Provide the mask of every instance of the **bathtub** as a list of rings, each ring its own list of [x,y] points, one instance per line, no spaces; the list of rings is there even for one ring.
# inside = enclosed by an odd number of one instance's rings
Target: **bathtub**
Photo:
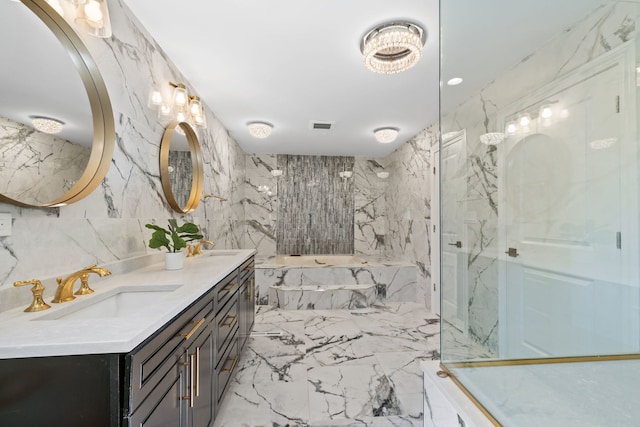
[[[280,255],[263,259],[256,259],[255,269],[256,299],[257,304],[274,306],[284,309],[347,309],[364,308],[376,303],[383,303],[387,301],[415,301],[417,284],[417,270],[415,265],[409,263],[388,261],[373,257],[345,254],[337,255],[306,255],[300,256]]]
[[[354,255],[277,255],[274,260],[274,264],[286,266],[336,266],[359,265],[369,264],[367,260]]]

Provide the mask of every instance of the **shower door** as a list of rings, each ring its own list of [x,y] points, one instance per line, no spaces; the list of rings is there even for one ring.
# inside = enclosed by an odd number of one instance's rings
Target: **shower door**
[[[506,114],[505,123],[517,123],[518,131],[507,138],[501,148],[501,224],[502,228],[501,250],[505,252],[501,266],[501,354],[505,357],[557,357],[609,353],[624,353],[638,351],[638,295],[636,267],[625,261],[625,252],[637,253],[636,233],[630,219],[625,217],[626,205],[637,200],[637,178],[623,182],[623,161],[626,155],[635,152],[628,117],[634,106],[626,99],[630,93],[623,55],[617,55],[575,75],[531,99],[529,104]],[[525,127],[520,120],[525,113],[531,116],[531,122]]]

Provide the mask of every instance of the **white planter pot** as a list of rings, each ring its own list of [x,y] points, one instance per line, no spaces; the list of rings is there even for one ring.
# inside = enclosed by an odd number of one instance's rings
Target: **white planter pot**
[[[165,255],[165,266],[166,270],[175,270],[182,269],[184,265],[184,252],[167,252]]]

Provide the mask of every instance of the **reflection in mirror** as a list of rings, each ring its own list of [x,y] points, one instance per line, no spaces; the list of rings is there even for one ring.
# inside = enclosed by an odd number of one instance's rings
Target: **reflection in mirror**
[[[0,2],[0,38],[12,42],[0,44],[3,65],[0,69],[0,200],[18,205],[39,207],[64,205],[82,199],[98,186],[108,169],[113,151],[115,134],[111,108],[105,86],[87,49],[72,28],[44,0],[25,0],[21,2]],[[61,125],[60,129],[38,126],[34,118],[48,118]]]
[[[166,198],[172,208],[178,213],[188,213],[194,211],[198,205],[202,195],[203,185],[203,164],[199,141],[192,127],[187,122],[172,122],[165,131],[160,148],[160,163],[161,179]]]

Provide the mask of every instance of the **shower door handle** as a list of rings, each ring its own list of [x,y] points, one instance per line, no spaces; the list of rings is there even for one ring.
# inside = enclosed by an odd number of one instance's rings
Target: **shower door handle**
[[[505,252],[508,256],[513,257],[518,257],[519,255],[517,248],[508,248],[508,251]]]
[[[448,243],[448,245],[454,246],[458,248],[462,248],[462,242],[460,241],[458,241],[454,243]]]

